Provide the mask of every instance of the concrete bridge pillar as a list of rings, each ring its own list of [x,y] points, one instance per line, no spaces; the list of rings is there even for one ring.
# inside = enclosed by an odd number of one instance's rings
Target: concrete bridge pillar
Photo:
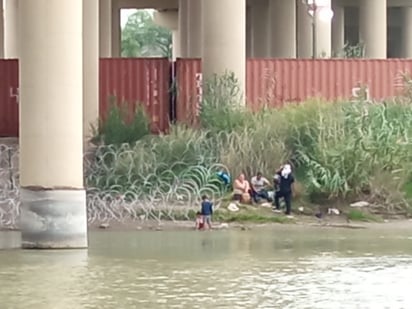
[[[242,97],[240,100],[241,105],[245,103],[246,67],[246,0],[205,0],[202,4],[202,26],[203,39],[202,43],[203,77],[204,81],[215,75],[221,75],[227,72],[232,72],[237,77]]]
[[[407,58],[412,58],[412,7],[403,7],[402,10],[403,14],[402,19],[402,57]]]
[[[188,57],[189,45],[189,28],[188,30],[189,24],[189,0],[180,0],[179,2],[178,15],[178,26],[180,42],[180,55],[183,59]]]
[[[3,0],[0,0],[0,59],[4,58],[4,17],[3,4]]]
[[[269,56],[269,5],[268,0],[253,0],[250,10],[251,10],[251,19],[252,41],[252,56],[258,58],[264,58]]]
[[[112,1],[112,21],[111,25],[112,29],[112,57],[116,58],[121,57],[121,11],[119,7],[118,6],[117,1]]]
[[[83,92],[83,125],[84,127],[83,132],[85,143],[93,137],[93,127],[97,128],[99,113],[99,33],[99,0],[88,0],[83,2],[83,84],[84,89]]]
[[[313,38],[312,29],[312,19],[308,13],[308,8],[306,4],[299,0],[297,0],[297,29],[298,27],[297,34],[297,54],[298,58],[312,58],[312,36]]]
[[[335,2],[332,2],[334,15],[332,21],[332,55],[341,57],[343,55],[343,51],[345,43],[345,19],[344,14],[345,12],[344,7],[339,5]]]
[[[4,5],[4,43],[5,47],[4,54],[5,58],[11,59],[15,59],[19,57],[18,38],[18,34],[19,30],[18,23],[18,12],[19,0],[5,0]]]
[[[307,4],[301,1],[297,2],[298,43],[297,52],[299,58],[319,58],[317,57],[326,58],[331,57],[332,49],[332,23],[333,13],[331,9],[331,0],[317,0],[311,3],[315,3],[316,13],[313,13],[313,6]]]
[[[178,29],[172,31],[172,61],[176,61],[177,58],[181,57],[181,53],[180,49],[181,45],[180,40],[180,34],[178,30]]]
[[[189,35],[188,42],[188,57],[193,58],[200,58],[202,53],[202,0],[189,0],[188,7],[188,37]]]
[[[112,0],[99,0],[99,56],[102,58],[110,58],[112,55]]]
[[[324,16],[328,14],[327,12],[332,12],[332,5],[331,0],[325,0],[319,1],[319,0],[315,3],[322,3],[322,7],[318,8],[316,23],[316,53],[317,53],[316,57],[326,58],[330,58],[332,55],[332,24],[333,16]]]
[[[252,47],[253,41],[252,43],[253,38],[252,27],[252,17],[251,8],[252,7],[248,6],[246,8],[246,30],[245,28],[246,34],[246,56],[247,58],[252,57]]]
[[[296,58],[296,2],[288,0],[271,0],[269,3],[269,27],[270,55],[271,57],[284,58]]]
[[[360,21],[359,29],[360,39],[365,45],[365,54],[366,58],[385,59],[387,56],[387,0],[360,0],[360,14],[359,23]]]
[[[37,1],[20,1],[19,12],[21,30],[20,43],[21,49],[19,65],[20,69],[20,141],[21,229],[23,248],[86,248],[87,244],[86,196],[83,183],[83,8],[83,0],[35,0]]]

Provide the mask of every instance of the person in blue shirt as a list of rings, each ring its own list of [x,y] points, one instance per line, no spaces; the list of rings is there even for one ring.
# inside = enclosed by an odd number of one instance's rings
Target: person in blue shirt
[[[208,229],[210,229],[212,228],[211,223],[211,218],[213,214],[213,203],[208,199],[209,198],[205,195],[202,196],[201,209],[201,213],[203,217],[203,220],[204,226],[208,225]]]
[[[222,170],[217,173],[218,178],[225,184],[223,185],[230,185],[231,181],[231,179],[230,175],[226,172]]]

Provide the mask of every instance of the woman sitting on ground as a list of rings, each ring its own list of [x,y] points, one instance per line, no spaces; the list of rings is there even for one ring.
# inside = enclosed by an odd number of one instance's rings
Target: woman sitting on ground
[[[234,192],[233,199],[236,201],[244,203],[249,203],[250,201],[250,186],[249,182],[245,179],[245,177],[244,173],[241,173],[237,179],[235,179],[233,186]]]

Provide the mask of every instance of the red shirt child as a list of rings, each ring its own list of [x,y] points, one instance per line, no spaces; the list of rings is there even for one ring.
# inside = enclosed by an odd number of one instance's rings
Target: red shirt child
[[[200,212],[197,212],[196,214],[195,229],[200,230],[204,228],[204,222],[203,217]]]

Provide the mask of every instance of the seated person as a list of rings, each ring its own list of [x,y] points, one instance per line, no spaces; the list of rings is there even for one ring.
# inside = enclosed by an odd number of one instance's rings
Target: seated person
[[[229,174],[223,170],[222,170],[217,173],[217,175],[218,179],[223,182],[224,185],[226,186],[230,185],[231,181],[231,178]]]
[[[253,202],[257,203],[261,200],[259,199],[264,199],[268,201],[270,200],[267,190],[266,190],[269,185],[270,187],[270,182],[264,177],[263,177],[261,172],[258,172],[256,176],[252,177],[251,182],[252,196]]]
[[[236,201],[244,203],[249,203],[250,201],[250,187],[249,183],[245,178],[245,177],[244,173],[241,173],[238,178],[235,179],[233,186],[234,193],[233,198]]]

